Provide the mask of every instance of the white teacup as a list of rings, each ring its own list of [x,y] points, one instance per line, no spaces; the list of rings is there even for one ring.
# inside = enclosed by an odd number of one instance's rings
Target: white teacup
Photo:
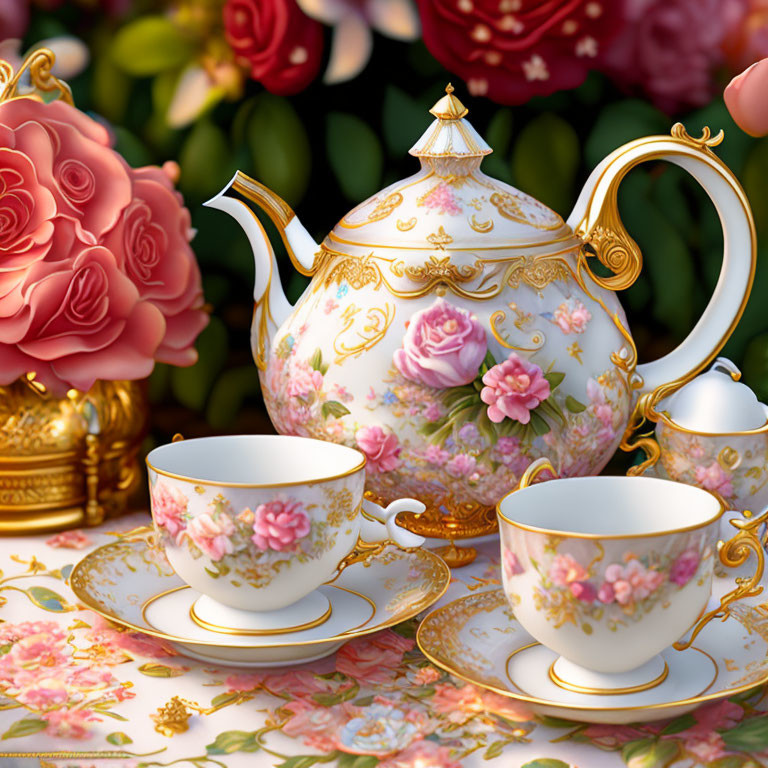
[[[181,440],[154,449],[147,457],[152,513],[159,540],[172,567],[189,586],[203,594],[193,605],[192,618],[207,629],[244,634],[267,634],[304,629],[321,624],[330,614],[329,600],[317,589],[373,544],[390,541],[406,548],[420,545],[424,540],[395,525],[398,511],[424,512],[424,505],[414,499],[400,499],[384,509],[364,499],[365,456],[357,450],[337,444],[299,437],[263,435],[243,435]]]
[[[664,680],[667,667],[659,653],[673,644],[679,651],[687,648],[706,623],[737,599],[759,592],[765,554],[755,533],[768,514],[745,521],[734,520],[738,533],[719,549],[721,563],[733,567],[743,564],[753,551],[757,557],[757,571],[722,599],[719,608],[701,616],[711,596],[713,568],[718,552],[720,521],[725,509],[713,494],[692,486],[649,477],[591,477],[553,480],[530,486],[535,475],[544,470],[555,471],[547,459],[539,459],[524,475],[519,489],[503,498],[498,505],[504,590],[519,622],[538,642],[560,655],[549,670],[551,679],[565,689],[582,693],[626,693],[648,689]],[[677,642],[693,627],[687,642]]]

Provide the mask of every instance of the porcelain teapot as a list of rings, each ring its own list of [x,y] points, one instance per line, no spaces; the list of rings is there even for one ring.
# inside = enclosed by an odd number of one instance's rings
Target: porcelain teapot
[[[252,347],[270,417],[279,433],[314,437],[358,447],[367,455],[367,490],[380,504],[405,495],[416,497],[455,520],[475,521],[455,528],[456,538],[488,531],[496,502],[512,488],[533,459],[549,457],[561,477],[597,474],[616,450],[638,399],[664,385],[681,384],[704,367],[722,347],[744,308],[756,263],[754,226],[747,200],[736,178],[711,150],[723,136],[692,138],[679,123],[669,136],[648,137],[626,144],[605,158],[590,175],[568,220],[526,194],[481,172],[482,159],[492,151],[466,118],[468,111],[449,87],[430,111],[434,119],[410,151],[422,164],[417,174],[387,187],[346,214],[318,246],[282,198],[241,172],[207,205],[231,214],[246,231],[256,261]],[[642,269],[642,254],[621,223],[617,208],[617,188],[627,171],[652,158],[666,160],[684,168],[707,190],[721,218],[725,245],[722,270],[710,303],[689,336],[676,350],[656,361],[640,364],[616,291],[630,287]],[[294,307],[288,302],[280,286],[274,251],[249,202],[261,207],[278,228],[296,270],[313,279]],[[595,256],[610,273],[592,271]]]

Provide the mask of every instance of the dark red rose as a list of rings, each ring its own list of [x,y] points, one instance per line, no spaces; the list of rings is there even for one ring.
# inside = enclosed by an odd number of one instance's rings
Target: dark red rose
[[[619,31],[623,22],[622,0],[417,0],[422,23],[424,41],[429,50],[445,67],[465,80],[470,93],[476,96],[486,96],[503,104],[521,104],[535,96],[541,96],[580,85],[590,69],[596,68],[605,46]]]
[[[253,79],[259,81],[271,92],[282,95],[289,95],[301,91],[315,78],[321,65],[323,38],[323,29],[321,24],[305,15],[294,0],[227,0],[223,13],[226,36],[239,63],[248,68]]]

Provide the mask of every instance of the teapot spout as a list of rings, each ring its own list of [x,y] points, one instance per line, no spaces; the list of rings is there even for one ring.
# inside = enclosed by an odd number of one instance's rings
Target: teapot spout
[[[265,371],[268,351],[275,333],[291,313],[293,307],[286,298],[280,281],[276,258],[268,236],[254,211],[243,201],[230,195],[232,191],[239,193],[248,200],[262,208],[276,226],[285,244],[294,267],[305,276],[314,273],[315,254],[320,249],[286,202],[276,194],[238,170],[232,179],[216,196],[205,202],[205,206],[226,212],[238,222],[245,232],[252,250],[255,263],[254,293],[255,311],[252,332],[252,345],[254,357],[258,368]]]

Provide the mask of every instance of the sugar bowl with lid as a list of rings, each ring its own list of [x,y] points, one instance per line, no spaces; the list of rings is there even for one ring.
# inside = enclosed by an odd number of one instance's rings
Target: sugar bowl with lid
[[[750,388],[740,381],[741,372],[729,359],[720,356],[709,369],[657,404],[646,406],[646,417],[656,422],[655,433],[657,444],[649,440],[642,440],[636,444],[643,448],[648,456],[646,461],[630,470],[630,474],[639,474],[655,464],[657,473],[676,481],[694,485],[720,494],[732,509],[757,511],[768,505],[768,406],[760,402]]]

